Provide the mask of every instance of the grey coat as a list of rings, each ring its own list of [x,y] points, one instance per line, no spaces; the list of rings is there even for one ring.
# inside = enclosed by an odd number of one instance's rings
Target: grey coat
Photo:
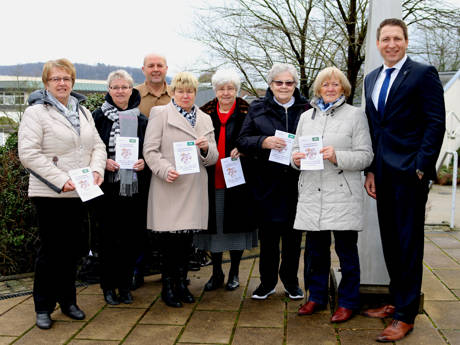
[[[293,152],[299,152],[298,138],[307,135],[323,135],[323,146],[333,146],[335,150],[337,161],[336,165],[327,160],[324,161],[324,170],[308,171],[301,171],[298,183],[299,195],[294,228],[300,230],[316,231],[323,230],[363,230],[363,216],[364,189],[360,172],[371,164],[373,157],[371,142],[367,120],[362,110],[345,103],[344,99],[340,101],[323,113],[316,103],[318,99],[314,98],[311,103],[314,108],[302,113],[297,129]],[[315,116],[312,116],[315,108]],[[292,161],[293,167],[297,168]]]

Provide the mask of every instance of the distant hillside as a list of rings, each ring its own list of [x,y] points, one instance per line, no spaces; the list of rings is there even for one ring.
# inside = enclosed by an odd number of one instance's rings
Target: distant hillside
[[[111,71],[122,68],[129,72],[137,84],[144,82],[144,76],[140,68],[114,66],[102,64],[93,65],[74,63],[77,74],[77,78],[82,79],[105,80]],[[0,66],[0,75],[21,76],[25,76],[40,77],[44,63],[42,62],[35,63],[31,63],[8,66]]]

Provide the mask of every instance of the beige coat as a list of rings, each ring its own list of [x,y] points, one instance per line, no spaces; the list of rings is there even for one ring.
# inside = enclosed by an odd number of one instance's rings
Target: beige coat
[[[214,129],[210,117],[199,109],[197,113],[197,119],[194,129],[189,123],[176,109],[171,101],[169,104],[152,108],[145,136],[144,147],[144,159],[152,171],[152,175],[149,192],[147,224],[147,228],[156,231],[173,231],[184,230],[207,229],[208,221],[208,179],[205,167],[217,163],[218,153],[214,136]],[[175,162],[172,143],[177,142],[194,140],[205,135],[209,143],[209,149],[206,157],[202,156],[197,148],[200,165],[200,173],[181,175],[172,183],[166,182],[168,171],[175,168]]]
[[[76,191],[68,192],[61,192],[63,186],[70,178],[67,171],[88,166],[103,177],[106,161],[106,153],[105,146],[96,130],[92,116],[86,108],[80,106],[80,136],[73,128],[69,121],[52,105],[38,104],[28,107],[22,117],[19,129],[18,143],[19,157],[23,166],[30,171],[29,188],[28,193],[30,197],[44,197],[73,198],[78,197]]]

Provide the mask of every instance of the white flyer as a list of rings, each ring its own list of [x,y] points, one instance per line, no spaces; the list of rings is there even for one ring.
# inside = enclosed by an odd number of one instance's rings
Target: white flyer
[[[84,168],[75,169],[68,171],[68,172],[76,188],[77,193],[83,202],[85,202],[99,196],[104,194],[99,186],[94,183],[94,179],[93,174],[90,167],[86,167]]]
[[[174,142],[173,145],[176,168],[176,171],[180,174],[184,174],[199,173],[200,171],[197,149],[195,145],[195,141],[186,141],[182,142]]]
[[[227,189],[238,185],[245,184],[245,180],[240,159],[228,157],[221,159],[222,168],[225,181]]]
[[[139,155],[139,139],[136,137],[124,137],[118,136],[116,140],[115,153],[115,161],[120,165],[120,169],[133,169],[134,165],[138,159]]]
[[[286,142],[286,146],[280,151],[275,149],[271,149],[269,160],[275,162],[280,163],[285,165],[289,165],[291,160],[291,156],[293,143],[296,135],[283,131],[277,130],[275,132],[275,137],[281,138]]]
[[[305,136],[299,137],[299,152],[302,152],[306,154],[306,158],[300,160],[301,165],[300,168],[302,170],[320,170],[324,169],[323,154],[319,152],[323,148],[322,137],[321,135],[315,135],[311,136]]]

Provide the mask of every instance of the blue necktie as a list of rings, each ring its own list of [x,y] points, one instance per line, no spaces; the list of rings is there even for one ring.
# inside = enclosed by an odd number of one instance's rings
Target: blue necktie
[[[386,76],[380,90],[378,101],[378,111],[381,117],[383,118],[386,99],[386,95],[387,95],[389,85],[392,72],[396,69],[394,68],[390,68],[385,71],[386,72]]]

